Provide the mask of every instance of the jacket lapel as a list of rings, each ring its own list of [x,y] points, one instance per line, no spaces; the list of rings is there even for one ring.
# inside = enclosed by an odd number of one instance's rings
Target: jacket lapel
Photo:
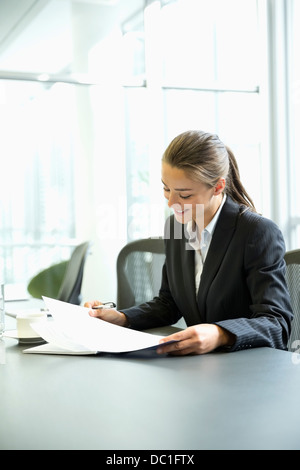
[[[206,300],[209,288],[211,286],[212,282],[218,271],[233,235],[235,229],[240,206],[234,202],[227,196],[227,198],[221,212],[215,228],[211,242],[203,268],[198,295],[198,307],[201,315],[202,321],[205,321],[206,315]]]
[[[182,294],[186,304],[186,309],[189,313],[189,324],[195,324],[199,323],[199,311],[196,297],[195,278],[195,255],[194,250],[189,244],[187,238],[183,235],[181,247],[181,251],[182,265],[184,268],[184,288]]]

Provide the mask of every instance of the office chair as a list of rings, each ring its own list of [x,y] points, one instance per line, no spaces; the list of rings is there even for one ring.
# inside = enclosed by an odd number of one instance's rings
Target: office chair
[[[285,254],[286,270],[286,278],[288,289],[290,294],[292,310],[293,310],[294,316],[292,323],[292,328],[291,333],[288,344],[288,350],[293,352],[296,348],[292,348],[293,341],[300,340],[300,249],[290,251]],[[297,345],[297,349],[299,349],[299,345]]]
[[[81,301],[81,289],[84,267],[90,244],[89,242],[84,242],[75,248],[69,260],[55,264],[42,271],[32,278],[29,283],[27,289],[28,291],[33,297],[38,298],[45,296],[53,298],[74,304],[79,305]]]
[[[146,239],[140,239],[129,243],[122,248],[117,259],[117,309],[124,309],[151,300],[154,296],[158,294],[160,288],[162,275],[162,269],[165,259],[164,240],[161,238],[150,238]]]

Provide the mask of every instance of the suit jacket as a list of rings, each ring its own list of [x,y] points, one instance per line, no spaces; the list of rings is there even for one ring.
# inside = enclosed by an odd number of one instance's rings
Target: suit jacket
[[[236,341],[231,350],[236,350],[264,346],[286,349],[291,327],[292,311],[285,279],[285,244],[279,228],[271,221],[237,204],[228,195],[215,228],[203,268],[197,298],[195,288],[195,252],[189,245],[185,233],[185,226],[177,222],[173,215],[167,222],[165,234],[166,260],[163,268],[161,288],[158,297],[141,305],[123,310],[129,320],[131,327],[138,330],[173,324],[183,316],[188,326],[203,323],[215,323],[236,335]]]

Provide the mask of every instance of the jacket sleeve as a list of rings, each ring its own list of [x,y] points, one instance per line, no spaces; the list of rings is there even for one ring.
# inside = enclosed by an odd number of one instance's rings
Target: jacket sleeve
[[[285,278],[285,270],[286,266],[284,261],[285,245],[281,232],[272,221],[261,217],[249,232],[244,252],[244,269],[247,285],[251,296],[250,313],[250,318],[238,318],[225,320],[215,323],[236,335],[236,341],[231,349],[232,351],[262,346],[283,349],[287,349],[287,344],[291,329],[291,322],[293,317],[290,300]]]
[[[133,329],[140,330],[157,327],[171,325],[177,322],[182,316],[175,303],[169,288],[167,275],[166,264],[164,264],[162,272],[162,281],[160,290],[158,296],[148,302],[126,309],[121,310],[127,317],[130,325]]]

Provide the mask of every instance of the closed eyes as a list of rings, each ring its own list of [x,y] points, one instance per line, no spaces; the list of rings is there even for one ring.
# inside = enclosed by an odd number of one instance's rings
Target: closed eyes
[[[180,198],[185,200],[190,198],[192,195],[190,195],[184,196],[179,194],[179,196]],[[164,192],[170,192],[170,189],[169,189],[165,187],[163,188]]]

